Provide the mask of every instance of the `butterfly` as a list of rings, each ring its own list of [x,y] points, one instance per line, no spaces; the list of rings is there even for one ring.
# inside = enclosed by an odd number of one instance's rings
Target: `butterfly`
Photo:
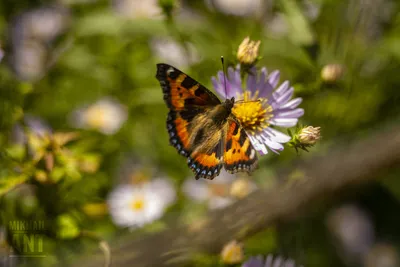
[[[257,154],[248,137],[245,131],[232,113],[232,109],[235,103],[235,98],[227,99],[223,103],[208,89],[181,71],[167,64],[159,63],[157,67],[156,77],[160,83],[169,112],[167,118],[167,128],[169,135],[170,144],[176,148],[179,154],[187,158],[187,163],[189,167],[194,173],[196,178],[213,179],[218,176],[223,166],[227,172],[232,173],[243,171],[250,173],[256,167],[257,161]]]

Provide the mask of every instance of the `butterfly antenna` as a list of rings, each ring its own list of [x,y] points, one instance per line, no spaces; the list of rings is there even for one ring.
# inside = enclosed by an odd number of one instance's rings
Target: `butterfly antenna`
[[[227,93],[226,78],[226,74],[224,61],[224,57],[222,56],[221,55],[222,71],[223,69],[224,79],[224,86],[225,94],[225,98],[227,98]]]

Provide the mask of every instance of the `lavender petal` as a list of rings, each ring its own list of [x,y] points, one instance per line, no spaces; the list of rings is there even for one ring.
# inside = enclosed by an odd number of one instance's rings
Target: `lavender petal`
[[[212,78],[212,82],[214,89],[222,98],[226,98],[225,95],[225,91],[224,87],[217,78],[213,77]]]
[[[292,97],[294,92],[294,88],[292,86],[290,89],[286,91],[281,95],[276,95],[274,92],[273,97],[275,102],[280,105],[286,104]],[[275,108],[274,106],[273,108]]]
[[[252,67],[249,71],[251,72],[248,74],[247,83],[247,87],[246,89],[252,93],[253,96],[255,93],[259,88],[257,86],[257,73],[255,67]]]
[[[304,109],[300,108],[299,108],[293,110],[291,109],[278,110],[274,112],[274,118],[298,118],[304,115]]]
[[[270,139],[276,142],[283,143],[289,142],[291,139],[291,137],[281,132],[269,127],[263,131],[270,136]]]
[[[289,81],[286,81],[284,82],[276,89],[274,93],[276,93],[278,95],[282,95],[284,93],[289,89],[289,85],[290,85]]]
[[[277,85],[279,81],[280,77],[280,72],[276,70],[274,71],[270,74],[268,78],[268,82],[270,83],[273,88],[275,88]]]
[[[292,127],[296,125],[298,121],[298,119],[290,118],[275,118],[270,120],[270,123],[277,126],[286,127]]]
[[[276,150],[281,151],[283,150],[283,146],[280,143],[276,142],[275,142],[269,138],[269,136],[265,134],[264,134],[262,135],[261,136],[261,137],[265,144],[270,148]]]
[[[255,149],[262,155],[266,155],[268,152],[268,151],[263,143],[261,142],[254,136],[249,135],[249,138]]]
[[[297,98],[293,99],[288,102],[280,107],[282,109],[286,108],[289,109],[293,109],[297,107],[298,105],[302,103],[302,98]]]

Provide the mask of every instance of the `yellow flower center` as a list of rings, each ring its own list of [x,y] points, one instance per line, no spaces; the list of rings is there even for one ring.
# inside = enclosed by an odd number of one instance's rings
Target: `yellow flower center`
[[[257,99],[258,91],[255,94],[252,99],[250,91],[246,91],[243,96],[243,101],[236,102],[234,107],[232,108],[232,112],[239,121],[245,130],[253,132],[264,129],[269,126],[269,121],[273,116],[272,111],[273,111],[272,107],[266,104],[266,99]]]
[[[90,107],[86,112],[86,117],[87,123],[90,127],[95,128],[101,128],[106,123],[105,118],[105,111],[100,107]]]
[[[130,205],[131,209],[135,211],[139,211],[143,210],[145,203],[144,204],[144,199],[142,198],[137,198],[132,201]]]

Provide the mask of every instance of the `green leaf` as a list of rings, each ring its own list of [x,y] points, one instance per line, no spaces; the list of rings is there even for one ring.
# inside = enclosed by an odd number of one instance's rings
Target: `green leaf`
[[[19,161],[23,160],[23,159],[26,155],[26,150],[24,146],[20,145],[12,145],[5,149],[6,153],[7,151],[8,156],[14,160],[18,160]]]
[[[27,181],[29,177],[27,175],[23,174],[19,175],[15,175],[6,177],[0,177],[0,196],[8,192],[17,186]]]
[[[277,234],[275,229],[274,228],[270,228],[266,230],[255,235],[247,240],[246,241],[244,246],[246,250],[246,254],[254,255],[261,254],[266,254],[270,252],[275,250],[277,247]]]
[[[57,236],[61,239],[71,239],[75,238],[79,235],[80,231],[76,221],[71,215],[67,214],[64,214],[57,217],[57,228],[58,228],[57,232]]]

